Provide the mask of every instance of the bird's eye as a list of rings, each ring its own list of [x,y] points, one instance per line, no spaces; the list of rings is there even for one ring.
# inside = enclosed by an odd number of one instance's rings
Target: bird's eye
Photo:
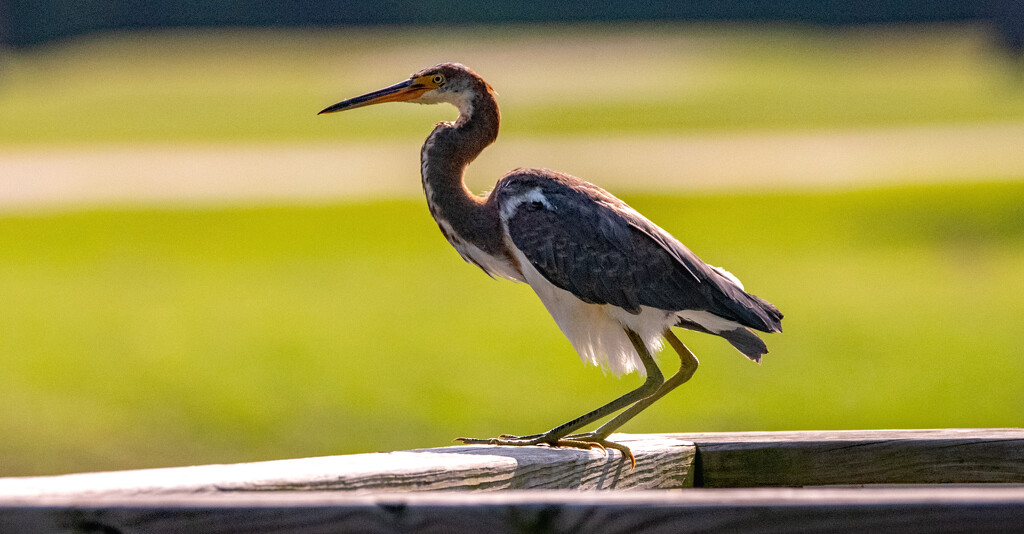
[[[439,74],[435,74],[432,79],[433,83],[439,87],[443,85],[445,81],[445,79],[443,75]]]

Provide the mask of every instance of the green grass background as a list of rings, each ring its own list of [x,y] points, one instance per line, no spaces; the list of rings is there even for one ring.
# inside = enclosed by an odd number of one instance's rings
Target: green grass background
[[[323,206],[190,208],[110,207],[44,214],[0,214],[0,475],[238,461],[446,445],[454,436],[541,432],[637,386],[636,376],[615,379],[583,365],[527,286],[491,280],[459,259],[441,237],[421,200],[384,200]],[[872,33],[686,28],[585,27],[560,42],[543,27],[488,35],[472,28],[440,45],[432,30],[131,35],[81,40],[7,56],[0,103],[0,138],[7,146],[105,143],[289,141],[395,136],[422,137],[439,111],[411,106],[382,106],[377,114],[353,114],[345,125],[310,119],[323,105],[396,80],[438,57],[461,52],[507,96],[505,135],[835,127],[1020,120],[1024,101],[978,33],[945,28],[886,33],[886,47]],[[884,188],[849,192],[622,196],[712,264],[725,266],[786,313],[785,333],[767,338],[772,352],[757,366],[714,337],[682,333],[703,363],[693,380],[624,428],[629,432],[916,427],[1019,426],[1024,414],[1024,267],[1024,183]],[[552,57],[531,55],[541,66],[569,65],[582,70],[552,83],[513,51],[560,50]],[[651,53],[639,57],[632,42],[645,39]],[[593,91],[594,80],[606,80],[613,91]],[[676,363],[669,352],[660,360],[670,373]],[[651,75],[638,78],[631,57]]]
[[[314,114],[333,102],[399,81],[412,72],[442,61],[460,61],[479,71],[498,91],[503,113],[502,137],[751,129],[797,129],[1024,120],[1024,95],[1015,69],[991,47],[991,37],[981,29],[950,26],[849,30],[772,27],[600,25],[323,31],[172,31],[90,37],[0,56],[0,141],[7,144],[68,143],[342,140],[406,137],[422,140],[433,121],[451,118],[451,110],[436,106],[386,106],[345,117],[345,127]]]

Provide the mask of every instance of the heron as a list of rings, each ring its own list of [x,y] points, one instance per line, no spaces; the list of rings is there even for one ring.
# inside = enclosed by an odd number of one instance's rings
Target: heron
[[[318,113],[327,114],[388,102],[455,105],[459,113],[456,121],[437,123],[422,145],[420,157],[422,186],[429,211],[446,239],[466,261],[493,277],[529,284],[583,361],[603,367],[617,375],[636,371],[644,380],[643,384],[604,405],[542,433],[527,435],[502,434],[495,438],[455,438],[463,443],[514,446],[542,445],[586,449],[617,450],[635,466],[635,458],[627,446],[608,440],[614,431],[695,374],[699,361],[671,330],[675,327],[719,336],[756,363],[769,350],[754,330],[769,333],[781,332],[782,314],[774,305],[747,292],[739,279],[724,269],[706,264],[674,237],[604,189],[574,176],[546,169],[518,168],[501,177],[489,194],[476,195],[466,187],[463,176],[469,164],[498,137],[500,117],[494,90],[482,77],[459,63],[443,63],[422,70],[393,85],[333,104]],[[680,369],[667,380],[652,356],[661,350],[663,339],[680,355]],[[618,414],[592,431],[579,431],[614,414]]]

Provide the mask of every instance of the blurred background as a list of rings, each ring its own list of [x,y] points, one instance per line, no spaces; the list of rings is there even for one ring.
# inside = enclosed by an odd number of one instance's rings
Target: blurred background
[[[724,266],[785,312],[785,333],[766,337],[772,351],[758,367],[716,337],[680,333],[704,364],[692,380],[624,428],[628,432],[658,432],[1021,426],[1024,410],[1024,16],[1020,2],[695,2],[587,4],[580,2],[312,2],[14,0],[0,4],[0,468],[3,476],[258,460],[440,446],[457,437],[540,432],[633,389],[640,381],[584,366],[528,287],[490,279],[462,261],[441,236],[426,209],[419,183],[419,145],[436,121],[454,119],[454,109],[393,104],[319,118],[315,113],[329,104],[399,81],[418,69],[447,60],[466,63],[496,87],[503,114],[502,136],[469,168],[468,184],[480,193],[513,167],[548,167],[575,174],[613,191],[713,264]],[[667,352],[660,361],[673,373],[677,359]]]

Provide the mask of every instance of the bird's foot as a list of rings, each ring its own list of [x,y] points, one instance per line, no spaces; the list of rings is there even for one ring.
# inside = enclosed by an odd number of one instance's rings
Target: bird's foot
[[[502,439],[515,440],[529,440],[542,437],[545,435],[543,434],[536,434],[521,436],[509,434],[502,434],[498,437]]]
[[[546,445],[553,447],[566,447],[590,450],[588,449],[598,448],[604,451],[605,447],[598,443],[590,441],[564,438],[553,438],[543,434],[530,436],[517,436],[504,434],[497,438],[466,438],[464,437],[456,438],[455,441],[460,441],[465,444],[476,444],[506,446],[523,446]]]
[[[636,462],[635,457],[630,449],[625,445],[607,440],[607,436],[601,435],[594,432],[584,432],[586,433],[571,434],[562,439],[566,440],[590,443],[604,450],[611,449],[619,451],[623,460],[629,459],[631,469],[635,468]]]
[[[522,436],[503,434],[496,438],[456,438],[455,441],[459,441],[465,444],[476,444],[506,446],[522,446],[545,445],[553,447],[567,447],[588,450],[596,448],[607,454],[607,449],[614,449],[621,453],[623,460],[629,458],[631,469],[635,467],[635,458],[630,449],[622,444],[609,441],[603,436],[590,432],[558,437],[550,436],[546,434],[538,434]]]

